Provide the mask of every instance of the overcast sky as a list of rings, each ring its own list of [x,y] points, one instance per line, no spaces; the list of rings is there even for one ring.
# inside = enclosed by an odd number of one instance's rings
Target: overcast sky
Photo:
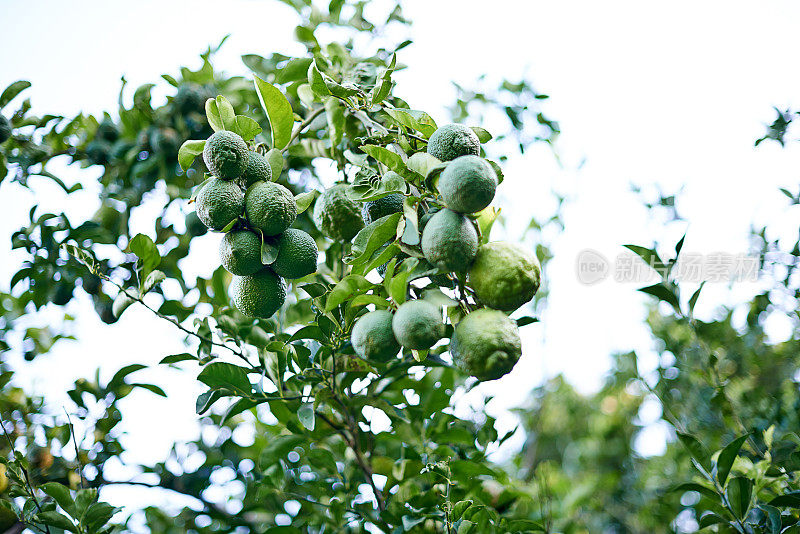
[[[544,145],[508,162],[496,202],[508,217],[496,236],[518,241],[531,215],[549,213],[554,189],[571,197],[565,212],[566,230],[556,244],[550,269],[551,297],[543,322],[524,328],[525,356],[510,375],[482,390],[501,393],[492,410],[519,404],[543,378],[561,372],[585,392],[598,387],[614,351],[637,349],[652,364],[652,342],[642,324],[648,301],[634,290],[640,285],[609,280],[588,287],[576,280],[576,257],[587,248],[613,259],[625,243],[650,244],[655,239],[671,245],[688,229],[685,251],[744,253],[750,223],[796,228],[798,211],[789,211],[778,187],[797,188],[800,152],[792,145],[783,150],[775,143],[752,147],[773,117],[772,106],[800,105],[800,71],[796,67],[800,36],[787,22],[800,20],[800,6],[796,2],[690,1],[492,1],[407,2],[406,16],[415,22],[410,32],[415,43],[399,54],[409,69],[397,75],[397,91],[415,108],[428,110],[441,125],[453,96],[451,81],[470,88],[482,73],[494,79],[525,77],[550,96],[545,112],[560,122],[563,133],[556,147],[561,164]],[[4,25],[4,42],[16,48],[0,60],[0,88],[17,79],[30,79],[34,111],[69,115],[81,111],[96,113],[115,109],[120,77],[124,74],[134,88],[184,64],[197,66],[197,53],[231,33],[214,65],[231,73],[246,74],[240,54],[303,53],[292,41],[296,20],[290,8],[272,1],[117,2],[85,1],[79,5],[51,0],[28,2],[0,0],[0,20],[16,22]],[[133,306],[115,326],[104,326],[89,310],[88,299],[71,305],[78,318],[75,333],[80,341],[64,343],[23,370],[20,377],[59,402],[67,385],[101,365],[106,376],[128,362],[154,363],[167,354],[183,351],[178,330]],[[125,400],[138,406],[125,412],[125,427],[136,437],[148,433],[147,448],[132,440],[128,460],[150,462],[163,456],[173,439],[190,439],[195,432],[193,372],[150,370],[140,373],[167,387],[169,401],[144,393]],[[65,209],[63,193],[46,183],[32,180],[37,195],[7,181],[0,188],[0,240],[8,252],[10,233],[23,224],[34,201],[45,209],[65,211],[77,220],[90,216],[97,206],[96,187],[72,196]],[[630,183],[680,193],[680,210],[690,223],[669,228],[649,215],[629,190]],[[700,317],[710,317],[718,305],[744,299],[755,287],[746,283],[729,292],[724,284],[710,285],[698,305]],[[216,263],[217,235],[208,235],[192,252],[192,268],[207,274]],[[0,262],[0,285],[5,290],[21,256]],[[149,234],[156,207],[136,213],[135,229]],[[790,323],[776,319],[770,330],[776,340],[790,335]],[[644,452],[660,451],[658,432],[642,443]],[[64,171],[88,185],[97,171]]]

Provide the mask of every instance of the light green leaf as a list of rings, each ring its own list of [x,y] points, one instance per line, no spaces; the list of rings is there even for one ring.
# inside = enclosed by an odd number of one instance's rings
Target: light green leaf
[[[315,61],[309,67],[307,74],[308,83],[313,93],[321,97],[330,95],[330,92],[326,84],[322,74],[318,68]]]
[[[426,152],[419,152],[410,156],[406,164],[409,169],[423,176],[427,176],[431,169],[443,163],[440,160]]]
[[[241,115],[236,115],[236,127],[234,131],[240,135],[245,141],[252,141],[262,130],[261,126],[253,119],[247,116]]]
[[[376,250],[395,236],[397,229],[397,225],[402,215],[401,213],[394,213],[381,218],[366,226],[360,230],[353,240],[351,251],[344,259],[345,263],[352,264],[358,264],[366,262]]]
[[[228,130],[233,132],[236,127],[236,116],[232,106],[221,94],[215,98],[211,98],[206,101],[206,115],[209,123],[214,131]]]
[[[391,77],[396,65],[396,54],[393,54],[390,63],[380,76],[371,94],[371,99],[373,104],[379,104],[388,96],[391,91],[393,83]]]
[[[344,302],[355,295],[361,294],[373,287],[373,284],[361,275],[350,274],[336,284],[327,297],[325,308],[325,312],[330,312]]]
[[[500,213],[501,209],[497,209],[491,206],[488,206],[478,214],[477,221],[481,236],[480,237],[480,244],[485,244],[489,242],[491,230]]]
[[[386,148],[375,145],[362,145],[361,149],[375,159],[387,166],[390,170],[394,171],[408,180],[415,181],[422,180],[422,176],[413,171],[408,168],[400,155]]]
[[[262,106],[268,117],[272,134],[273,148],[283,149],[288,143],[292,133],[292,129],[294,122],[294,115],[290,104],[282,92],[272,85],[255,75],[254,80],[258,96]]]
[[[331,142],[331,149],[333,152],[342,140],[344,135],[345,118],[344,113],[344,107],[340,101],[333,97],[327,97],[325,100],[325,107],[329,128],[329,134]]]
[[[313,405],[310,403],[304,403],[299,407],[297,414],[300,421],[303,426],[310,431],[313,431],[315,427],[315,415]]]
[[[271,179],[273,182],[278,180],[282,172],[284,160],[280,149],[274,148],[268,151],[265,156],[270,166],[272,172]]]
[[[437,126],[434,120],[426,112],[415,110],[395,108],[386,108],[384,111],[398,124],[419,132],[427,139],[436,131]]]
[[[37,514],[37,518],[41,523],[64,530],[77,533],[79,531],[72,521],[65,516],[55,511],[43,511]]]
[[[159,270],[153,270],[147,277],[142,287],[141,294],[143,295],[147,293],[156,286],[161,284],[166,278],[166,274]]]
[[[311,87],[307,82],[298,86],[297,91],[298,96],[302,104],[308,109],[312,109],[316,100],[315,95]]]
[[[181,146],[178,153],[178,161],[182,170],[187,170],[192,164],[195,158],[202,153],[206,142],[205,140],[186,140]]]
[[[303,213],[307,209],[309,208],[318,194],[318,190],[313,190],[294,196],[297,207],[297,214]]]
[[[401,270],[394,274],[389,284],[389,294],[396,304],[399,305],[406,301],[407,290],[409,278],[413,270],[420,261],[416,258],[407,258],[401,265]]]
[[[474,127],[470,127],[477,136],[481,143],[485,143],[493,138],[492,134],[485,129],[481,127],[472,126]]]
[[[139,260],[138,264],[140,280],[146,280],[152,270],[161,263],[161,258],[160,254],[155,244],[149,236],[140,233],[132,238],[126,251],[131,252],[137,256]]]

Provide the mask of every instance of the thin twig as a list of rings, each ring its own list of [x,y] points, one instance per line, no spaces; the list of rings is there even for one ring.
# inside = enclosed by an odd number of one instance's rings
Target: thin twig
[[[69,414],[64,407],[64,411],[67,417],[69,427],[76,454],[76,463],[80,478],[81,489],[85,489],[86,485],[83,470],[84,472],[84,467],[81,461],[80,456],[80,452],[76,438],[73,424],[71,423],[71,419]]]
[[[315,110],[308,115],[295,130],[292,134],[286,146],[281,152],[286,152],[291,144],[300,134],[307,127],[320,115],[325,111],[325,107],[320,107]]]

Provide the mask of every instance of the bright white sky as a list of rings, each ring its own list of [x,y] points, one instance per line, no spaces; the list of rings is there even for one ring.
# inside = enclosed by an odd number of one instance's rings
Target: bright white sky
[[[685,230],[651,218],[629,190],[630,183],[671,192],[684,188],[679,208],[689,221],[685,251],[745,253],[750,223],[796,226],[798,211],[789,211],[778,187],[796,188],[800,153],[792,144],[786,150],[770,142],[754,150],[753,143],[773,116],[772,106],[786,107],[800,100],[800,71],[794,67],[800,38],[785,22],[800,19],[800,5],[795,2],[678,1],[667,4],[641,1],[509,1],[442,0],[407,3],[406,16],[415,22],[410,34],[416,43],[400,52],[400,60],[412,67],[397,76],[398,94],[442,123],[453,96],[451,80],[469,88],[482,73],[492,78],[525,76],[550,97],[545,109],[563,128],[557,148],[561,166],[544,145],[508,163],[497,201],[509,219],[496,237],[518,240],[531,215],[550,213],[552,189],[571,196],[565,213],[566,231],[557,241],[549,271],[552,294],[542,323],[524,328],[525,355],[512,374],[482,389],[498,393],[492,412],[521,403],[542,378],[562,371],[584,391],[598,387],[614,351],[636,349],[650,356],[652,344],[642,324],[646,300],[634,290],[639,286],[608,281],[589,287],[579,284],[574,273],[577,253],[590,247],[613,259],[625,243],[649,244],[655,239],[672,245]],[[183,64],[196,65],[198,52],[232,33],[214,64],[231,73],[246,73],[238,57],[243,53],[302,52],[291,40],[296,21],[289,7],[272,1],[178,2],[143,0],[135,4],[94,0],[75,5],[53,0],[14,2],[0,2],[0,20],[16,22],[4,25],[4,42],[20,48],[20,53],[5,54],[0,65],[0,88],[17,79],[29,79],[35,112],[71,115],[81,110],[94,113],[115,108],[120,77],[125,74],[133,88]],[[25,367],[20,376],[59,403],[68,384],[102,366],[104,376],[128,362],[154,363],[167,354],[182,351],[180,332],[141,309],[131,308],[118,324],[108,327],[88,313],[88,299],[76,307],[78,343],[61,343],[53,353]],[[162,457],[173,440],[188,439],[196,433],[193,373],[161,370],[141,371],[172,394],[167,401],[146,394],[130,396],[124,422],[131,435],[129,460],[148,462]],[[26,222],[27,211],[35,201],[48,210],[65,210],[75,220],[90,216],[98,204],[90,187],[65,209],[63,193],[42,181],[34,194],[6,181],[0,189],[0,240],[8,250],[10,233]],[[709,287],[698,305],[699,317],[709,317],[717,305],[743,298],[752,288],[744,287],[732,294],[719,285]],[[186,268],[207,274],[216,264],[217,236],[210,235],[193,252]],[[5,288],[21,256],[14,254],[0,264],[0,283]],[[150,234],[152,211],[136,213],[137,230]],[[790,335],[790,325],[776,320],[771,329],[776,340]],[[662,443],[655,435],[640,444],[644,452],[659,452]],[[92,171],[68,172],[90,185]]]

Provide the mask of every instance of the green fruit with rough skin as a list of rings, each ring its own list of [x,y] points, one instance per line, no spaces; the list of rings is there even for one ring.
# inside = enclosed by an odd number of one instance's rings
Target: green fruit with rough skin
[[[365,226],[357,203],[349,198],[347,194],[348,187],[344,184],[336,184],[324,192],[316,201],[313,214],[315,225],[328,238],[338,241],[350,241]]]
[[[297,205],[291,192],[282,185],[272,182],[257,182],[248,188],[245,197],[245,212],[248,223],[254,228],[259,229],[266,236],[275,236],[285,231],[295,221],[297,214]]]
[[[517,324],[502,312],[488,309],[479,309],[469,314],[459,322],[455,329],[450,345],[450,350],[454,363],[465,372],[481,380],[493,380],[509,373],[521,356],[521,342]]]
[[[452,160],[443,171],[439,177],[438,184],[438,190],[448,208],[459,213],[476,213],[487,207],[493,200],[498,183],[496,173],[485,159],[473,155],[465,155]]]
[[[212,178],[201,190],[196,197],[196,212],[201,221],[211,230],[221,231],[232,221],[241,216],[244,210],[244,195],[239,187],[234,183],[216,178]]]
[[[443,209],[432,216],[425,226],[422,236],[421,247],[425,258],[433,265],[447,271],[458,272],[465,272],[472,263],[478,248],[478,237],[474,226],[465,216],[448,209]]]
[[[515,310],[532,299],[538,290],[541,282],[541,268],[535,253],[514,243],[502,242],[492,242],[480,247],[468,274],[470,284],[479,300],[488,307],[509,312]]]
[[[392,326],[395,337],[402,346],[409,349],[422,350],[430,348],[444,336],[444,325],[440,308],[432,303],[424,300],[411,300],[400,305],[394,315]]]
[[[237,180],[240,186],[245,190],[255,183],[261,181],[271,181],[272,177],[272,171],[268,161],[265,157],[257,152],[249,151],[248,158],[248,162],[244,172]]]
[[[232,300],[235,307],[242,313],[250,317],[268,318],[281,308],[285,300],[286,294],[286,287],[283,279],[275,274],[270,268],[266,267],[251,276],[234,276],[231,285]]]
[[[369,224],[383,217],[395,213],[403,212],[404,195],[397,193],[393,193],[376,200],[365,202],[362,207],[362,216],[365,222]]]
[[[298,279],[313,273],[317,271],[318,249],[312,236],[302,230],[289,228],[279,236],[276,243],[278,250],[277,258],[270,267],[279,275],[288,279]]]
[[[442,161],[450,161],[461,156],[468,155],[479,155],[480,151],[480,142],[477,136],[469,127],[458,124],[447,124],[437,129],[431,136],[428,141],[427,152],[431,155]]]
[[[400,346],[394,336],[392,328],[392,313],[386,310],[375,310],[360,317],[353,326],[351,334],[351,342],[356,353],[363,358],[383,362],[395,357],[400,350]]]
[[[248,230],[234,230],[225,234],[220,244],[220,253],[221,263],[225,269],[232,274],[242,276],[250,275],[260,270],[263,266],[261,259],[261,237],[253,232]]]
[[[222,130],[214,133],[207,140],[203,152],[203,159],[211,174],[223,180],[232,180],[239,177],[245,170],[247,166],[249,152],[245,142],[237,133]]]
[[[109,158],[113,148],[110,142],[100,139],[95,139],[86,146],[86,154],[90,162],[97,165],[104,165],[109,162]]]
[[[207,233],[208,229],[200,219],[195,211],[193,211],[186,215],[185,219],[186,229],[189,234],[190,235],[195,237],[204,235]]]
[[[10,138],[12,131],[12,126],[9,120],[5,116],[0,115],[0,144],[6,141]]]

